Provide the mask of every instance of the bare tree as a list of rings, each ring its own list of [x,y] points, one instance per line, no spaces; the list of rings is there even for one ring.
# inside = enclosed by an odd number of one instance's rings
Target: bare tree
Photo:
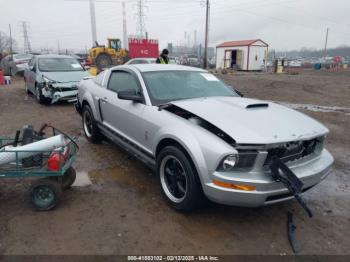
[[[9,53],[10,51],[10,45],[11,41],[9,36],[4,33],[0,31],[0,53]],[[13,38],[12,40],[12,44],[13,48],[16,46],[16,42]]]

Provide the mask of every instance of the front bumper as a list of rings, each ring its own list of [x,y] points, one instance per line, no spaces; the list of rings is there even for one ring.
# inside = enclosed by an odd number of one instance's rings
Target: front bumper
[[[237,172],[215,172],[211,174],[211,179],[227,183],[234,184],[252,186],[256,188],[254,191],[245,191],[221,187],[216,185],[212,182],[206,183],[203,188],[205,194],[211,201],[223,204],[238,206],[255,207],[271,204],[287,200],[293,198],[289,193],[288,189],[280,182],[273,181],[270,170],[265,171]],[[303,191],[306,191],[326,178],[330,171],[334,160],[330,153],[325,148],[317,158],[294,165],[287,165],[304,184]]]
[[[49,89],[43,88],[42,91],[43,96],[47,98],[51,99],[51,104],[55,103],[59,101],[62,101],[75,102],[77,99],[78,90],[74,90],[62,91],[53,89]]]
[[[76,102],[77,98],[78,90],[73,90],[71,91],[57,91],[52,94],[52,98],[51,103],[54,103],[58,101],[63,101],[61,100],[72,102]]]

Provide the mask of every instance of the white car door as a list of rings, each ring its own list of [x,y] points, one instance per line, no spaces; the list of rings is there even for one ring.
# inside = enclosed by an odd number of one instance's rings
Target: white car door
[[[27,87],[32,93],[35,92],[35,88],[36,74],[36,59],[37,58],[33,57],[28,64],[28,68],[26,69],[25,70],[25,80]]]
[[[107,86],[104,90],[100,101],[101,114],[103,123],[107,128],[111,129],[129,141],[135,143],[142,148],[141,144],[144,139],[144,127],[142,117],[146,105],[144,103],[127,100],[118,99],[118,91],[135,90],[136,92],[140,92],[141,88],[139,80],[133,73],[120,70],[111,72],[111,74]]]

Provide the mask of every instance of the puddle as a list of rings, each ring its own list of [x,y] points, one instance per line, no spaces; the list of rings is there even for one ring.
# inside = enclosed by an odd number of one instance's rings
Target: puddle
[[[147,168],[143,168],[117,167],[115,168],[109,168],[101,170],[96,170],[89,172],[89,175],[93,183],[93,184],[106,183],[111,183],[116,184],[123,187],[128,187],[135,188],[139,189],[143,191],[153,191],[157,184],[155,178]]]
[[[338,112],[345,113],[345,115],[350,115],[350,108],[348,107],[344,107],[328,106],[324,106],[309,104],[298,104],[279,102],[275,102],[294,109],[302,109],[311,111],[316,112]]]
[[[92,185],[92,182],[89,177],[88,172],[84,171],[80,171],[82,172],[77,172],[76,177],[76,179],[73,185],[71,186],[76,187],[84,187]]]

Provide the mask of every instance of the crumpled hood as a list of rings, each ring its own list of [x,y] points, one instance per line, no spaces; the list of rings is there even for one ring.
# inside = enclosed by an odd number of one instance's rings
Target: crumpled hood
[[[275,103],[238,97],[212,97],[206,98],[194,99],[170,102],[171,103],[196,115],[204,119],[222,130],[234,139],[238,144],[268,144],[308,139],[323,135],[330,131],[324,125],[302,113]]]
[[[69,72],[42,72],[42,75],[51,80],[55,82],[67,83],[68,82],[80,82],[84,77],[88,76],[88,72],[86,71],[73,71]]]

